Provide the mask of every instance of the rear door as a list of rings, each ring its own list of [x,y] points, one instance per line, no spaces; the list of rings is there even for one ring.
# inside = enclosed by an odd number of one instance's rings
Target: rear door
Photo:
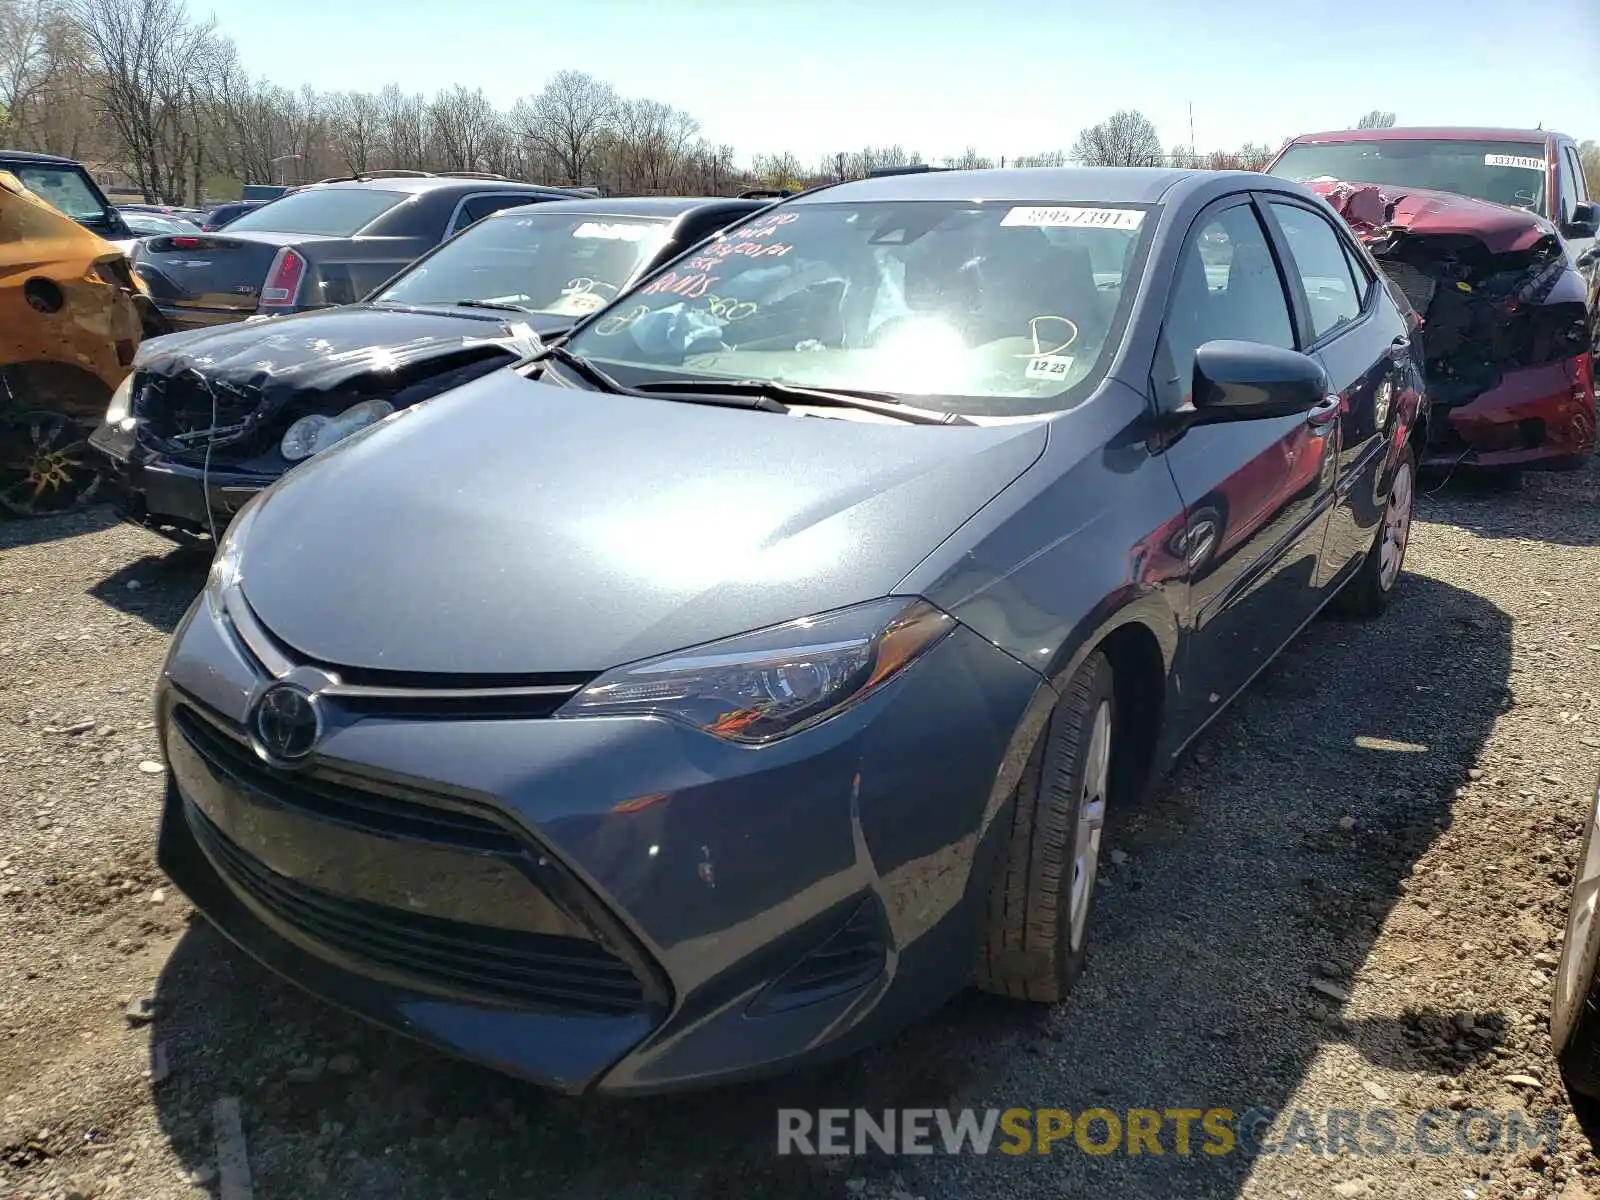
[[[1238,690],[1313,615],[1320,603],[1320,556],[1332,501],[1338,424],[1329,406],[1307,414],[1193,426],[1163,451],[1188,514],[1180,551],[1189,566],[1189,636],[1185,653],[1182,725],[1197,723]],[[1169,411],[1191,397],[1195,349],[1212,340],[1242,340],[1288,349],[1302,348],[1280,265],[1262,218],[1246,193],[1204,209],[1188,231],[1161,339],[1161,349],[1152,381],[1160,406]]]
[[[1325,587],[1370,549],[1383,511],[1379,477],[1391,415],[1402,410],[1396,399],[1407,385],[1408,329],[1341,222],[1300,199],[1266,192],[1257,197],[1267,216],[1286,269],[1299,340],[1305,349],[1320,359],[1329,376],[1330,394],[1338,397],[1335,499],[1318,584]]]

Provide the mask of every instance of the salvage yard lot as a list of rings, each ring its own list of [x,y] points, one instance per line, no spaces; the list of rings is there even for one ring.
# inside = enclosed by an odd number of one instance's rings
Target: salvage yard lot
[[[218,1158],[217,1103],[237,1100],[255,1197],[949,1197],[973,1195],[1150,1197],[1536,1197],[1577,1195],[1599,1171],[1574,1120],[1564,1126],[1560,1152],[1405,1158],[1086,1156],[1062,1142],[1051,1155],[810,1160],[774,1156],[777,1107],[1271,1108],[1543,1108],[1566,1104],[1549,1054],[1546,1015],[1577,839],[1600,759],[1600,466],[1498,494],[1456,484],[1423,499],[1397,607],[1373,624],[1318,620],[1137,809],[1113,814],[1089,969],[1068,1003],[1045,1013],[971,996],[867,1055],[807,1075],[716,1093],[618,1105],[550,1097],[364,1027],[267,976],[209,932],[153,866],[160,781],[148,696],[171,629],[203,582],[206,560],[94,512],[42,522],[0,524],[0,1195],[145,1198],[237,1194],[238,1165]]]

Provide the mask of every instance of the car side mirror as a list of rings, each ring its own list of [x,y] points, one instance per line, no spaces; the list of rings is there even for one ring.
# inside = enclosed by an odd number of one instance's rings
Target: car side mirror
[[[1192,393],[1193,423],[1203,423],[1270,418],[1306,413],[1326,398],[1330,386],[1325,369],[1315,359],[1299,352],[1247,341],[1217,340],[1202,344],[1195,352]]]
[[[1600,230],[1600,206],[1590,202],[1576,204],[1569,220],[1562,224],[1561,232],[1565,238],[1594,238]]]

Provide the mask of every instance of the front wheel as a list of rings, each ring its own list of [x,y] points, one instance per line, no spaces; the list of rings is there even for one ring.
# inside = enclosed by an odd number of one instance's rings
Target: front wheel
[[[1110,786],[1115,710],[1113,670],[1105,655],[1097,651],[1082,665],[1065,688],[1016,790],[1006,855],[991,889],[986,934],[979,958],[977,982],[983,990],[1017,999],[1053,1004],[1065,997],[1082,969]]]
[[[1337,599],[1337,608],[1348,615],[1365,618],[1376,617],[1387,609],[1401,576],[1414,510],[1416,479],[1416,459],[1412,448],[1408,443],[1394,473],[1384,511],[1372,546],[1358,571],[1343,588]]]
[[[1598,813],[1591,809],[1574,874],[1565,935],[1557,968],[1550,1027],[1552,1046],[1566,1084],[1572,1093],[1600,1100],[1600,997],[1596,988],[1596,968],[1600,955],[1600,922],[1595,921],[1600,900],[1600,841],[1595,838]]]
[[[0,508],[17,516],[39,516],[75,510],[93,501],[101,486],[102,474],[87,441],[86,431],[66,414],[36,410],[0,420]]]

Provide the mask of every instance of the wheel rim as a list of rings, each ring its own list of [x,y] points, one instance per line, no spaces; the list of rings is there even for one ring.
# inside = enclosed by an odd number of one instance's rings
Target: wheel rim
[[[1583,978],[1585,953],[1600,900],[1600,837],[1595,837],[1594,824],[1600,821],[1600,796],[1597,796],[1596,807],[1590,817],[1591,826],[1586,841],[1585,853],[1574,882],[1566,931],[1557,970],[1555,996],[1557,1035],[1561,1034],[1586,985]]]
[[[1410,463],[1401,463],[1395,475],[1385,513],[1380,552],[1379,585],[1386,591],[1392,588],[1399,577],[1407,544],[1414,497],[1413,476]]]
[[[1086,751],[1074,846],[1073,869],[1070,898],[1070,948],[1074,953],[1082,947],[1099,859],[1109,783],[1112,724],[1110,701],[1102,701],[1094,713]]]
[[[17,515],[30,516],[64,511],[86,504],[98,491],[102,477],[90,458],[90,448],[82,430],[66,416],[54,413],[32,413],[20,417],[10,429],[0,433],[0,507]]]

